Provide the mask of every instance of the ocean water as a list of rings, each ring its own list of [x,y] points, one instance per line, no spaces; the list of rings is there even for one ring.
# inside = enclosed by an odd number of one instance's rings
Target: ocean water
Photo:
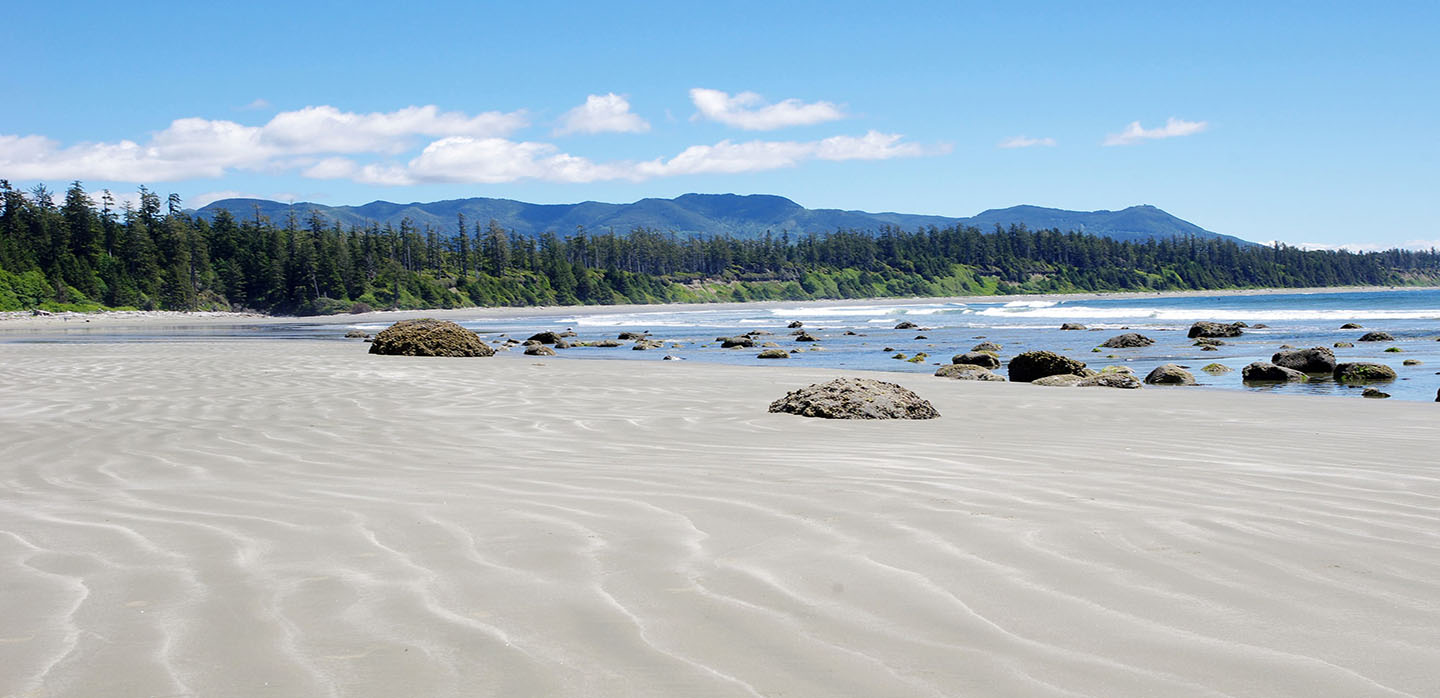
[[[1267,360],[1284,345],[1302,348],[1353,342],[1355,347],[1334,349],[1339,361],[1374,361],[1395,367],[1400,379],[1375,386],[1402,400],[1435,401],[1440,377],[1440,290],[1396,290],[1371,292],[1277,293],[1248,295],[1142,296],[1031,300],[988,299],[974,302],[933,302],[922,300],[764,306],[682,306],[639,310],[616,307],[613,312],[523,316],[502,321],[463,322],[492,342],[508,336],[523,339],[540,330],[575,330],[580,341],[613,338],[624,330],[646,330],[667,345],[661,349],[634,352],[629,344],[616,348],[575,348],[560,351],[558,358],[656,361],[668,354],[688,360],[762,367],[800,363],[811,366],[932,374],[938,366],[983,340],[1003,344],[1002,360],[1024,351],[1044,348],[1076,358],[1096,369],[1118,364],[1131,367],[1141,378],[1159,364],[1174,363],[1188,367],[1205,389],[1265,391],[1360,398],[1362,389],[1325,379],[1303,384],[1245,385],[1239,370],[1251,361]],[[775,334],[755,339],[775,342],[785,349],[808,349],[787,360],[758,360],[756,350],[721,349],[715,338],[763,329]],[[1252,327],[1213,352],[1201,351],[1185,333],[1196,320],[1249,323]],[[1108,338],[1125,331],[1139,332],[1155,340],[1153,347],[1093,350]],[[785,325],[799,320],[820,342],[796,343]],[[1356,340],[1368,330],[1384,330],[1395,337],[1395,342],[1363,343]],[[892,358],[895,353],[930,355],[921,365]],[[1235,370],[1212,376],[1199,368],[1217,362]],[[1060,331],[1065,322],[1085,324],[1088,331]],[[895,330],[901,321],[914,322],[924,330]],[[1344,323],[1360,323],[1365,329],[1340,330]],[[384,325],[355,325],[374,331]],[[1403,366],[1406,359],[1419,361],[1419,365]]]

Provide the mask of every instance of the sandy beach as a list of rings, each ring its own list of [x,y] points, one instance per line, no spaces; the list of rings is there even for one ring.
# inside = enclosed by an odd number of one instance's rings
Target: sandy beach
[[[926,422],[837,422],[766,413],[766,405],[785,391],[847,373],[796,366],[738,367],[705,363],[379,357],[357,342],[261,340],[0,345],[0,696],[1429,696],[1440,686],[1440,480],[1433,404],[1170,390],[1057,389],[890,375],[934,403],[943,416]]]

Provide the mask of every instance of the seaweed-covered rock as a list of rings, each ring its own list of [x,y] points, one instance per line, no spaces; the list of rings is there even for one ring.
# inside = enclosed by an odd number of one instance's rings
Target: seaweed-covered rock
[[[820,339],[808,333],[803,333],[796,336],[795,339],[796,342],[816,342]]]
[[[453,322],[423,318],[411,320],[402,320],[377,334],[370,346],[369,353],[387,355],[456,357],[486,357],[494,355],[495,350],[486,344],[473,332]]]
[[[1269,362],[1257,361],[1245,366],[1242,370],[1242,379],[1246,382],[1304,382],[1309,380],[1307,374],[1293,369],[1275,365]]]
[[[774,413],[788,413],[809,417],[835,419],[932,419],[940,416],[937,410],[928,402],[906,388],[893,383],[861,378],[839,378],[825,383],[812,385],[789,393],[771,404],[767,411]]]
[[[1134,375],[1134,370],[1127,366],[1117,365],[1113,365],[1102,368],[1098,374],[1115,373]]]
[[[1202,371],[1214,375],[1228,373],[1234,371],[1229,367],[1219,363],[1211,363],[1201,368]]]
[[[1382,364],[1366,362],[1339,363],[1334,369],[1333,376],[1336,381],[1344,383],[1363,383],[1392,381],[1397,378],[1397,374],[1393,368]]]
[[[1095,376],[1085,378],[1075,383],[1075,387],[1099,387],[1123,389],[1138,389],[1142,387],[1141,380],[1131,374],[1116,372],[1102,372]]]
[[[803,322],[797,320],[793,321],[787,325],[787,328],[792,329],[797,329],[803,327]]]
[[[1002,345],[989,341],[985,341],[979,343],[970,349],[973,352],[984,352],[997,353],[1002,350]]]
[[[774,348],[776,349],[765,349],[757,355],[757,359],[788,359],[790,356],[789,352],[782,349]]]
[[[1187,334],[1188,338],[1207,337],[1236,337],[1242,335],[1246,323],[1222,323],[1203,321],[1198,321],[1191,326]]]
[[[897,330],[914,329],[918,329],[918,325],[912,322],[908,321],[902,321],[893,328]]]
[[[1336,365],[1336,360],[1332,350],[1324,347],[1314,347],[1314,348],[1277,352],[1270,358],[1273,364],[1307,373],[1332,373]]]
[[[1132,332],[1119,335],[1109,338],[1099,346],[1109,348],[1133,348],[1146,347],[1154,344],[1154,340],[1137,333]]]
[[[1184,386],[1197,385],[1192,373],[1174,364],[1164,364],[1151,371],[1144,379],[1145,384],[1160,385],[1179,385]]]
[[[1354,347],[1353,343],[1342,341],[1338,341],[1333,344],[1334,348],[1352,348]]]
[[[528,345],[524,352],[525,355],[536,356],[554,356],[557,354],[556,350],[544,344],[537,343]]]
[[[1383,331],[1371,331],[1360,337],[1358,341],[1365,342],[1385,342],[1394,341],[1394,337],[1388,333]]]
[[[562,341],[562,335],[552,331],[542,331],[531,336],[525,341],[531,341],[538,342],[542,344],[554,345]]]
[[[1031,382],[1037,379],[1054,375],[1077,374],[1085,368],[1086,363],[1048,351],[1029,351],[1016,356],[1009,362],[1008,371],[1010,380],[1017,382]]]
[[[754,348],[755,344],[753,339],[747,336],[737,336],[733,337],[716,338],[721,342],[722,348]]]
[[[981,351],[973,351],[965,353],[959,354],[952,357],[952,364],[966,364],[978,366],[987,369],[997,369],[1001,366],[1001,362],[997,357],[990,353]]]
[[[1407,366],[1418,366],[1423,365],[1423,361],[1416,359],[1405,359],[1402,363],[1402,365]]]
[[[1071,331],[1082,331],[1088,329],[1085,325],[1078,323],[1068,323],[1062,323],[1060,330]]]
[[[1052,387],[1074,387],[1080,382],[1086,379],[1086,377],[1074,374],[1056,374],[1035,379],[1030,382],[1034,385]]]
[[[997,382],[1005,382],[1005,378],[983,367],[972,364],[953,364],[942,366],[935,372],[934,376],[959,380],[967,380]]]
[[[1388,393],[1384,392],[1372,387],[1366,387],[1362,392],[1362,397],[1374,399],[1384,399],[1392,396]]]

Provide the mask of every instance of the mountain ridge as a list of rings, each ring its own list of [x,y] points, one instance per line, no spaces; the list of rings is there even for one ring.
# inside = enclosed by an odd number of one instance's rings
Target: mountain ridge
[[[315,210],[332,223],[350,226],[397,224],[407,216],[417,228],[430,227],[453,234],[458,214],[464,213],[470,225],[496,220],[502,227],[530,237],[549,231],[567,235],[579,226],[597,232],[609,229],[624,232],[638,226],[682,234],[750,236],[784,232],[800,233],[860,230],[873,232],[887,225],[909,230],[926,227],[974,226],[986,230],[1020,223],[1030,228],[1081,232],[1127,241],[1184,237],[1227,239],[1242,244],[1255,244],[1236,237],[1212,232],[1146,203],[1119,210],[1076,211],[1028,205],[986,210],[972,217],[960,217],[837,209],[809,209],[785,197],[768,194],[739,195],[687,193],[671,199],[646,198],[627,204],[588,201],[571,204],[534,204],[507,199],[480,197],[424,202],[397,203],[379,200],[357,206],[329,206],[308,202],[289,204],[261,199],[234,198],[214,201],[195,212],[208,220],[223,208],[240,220],[258,214],[279,221],[292,211],[303,221]]]

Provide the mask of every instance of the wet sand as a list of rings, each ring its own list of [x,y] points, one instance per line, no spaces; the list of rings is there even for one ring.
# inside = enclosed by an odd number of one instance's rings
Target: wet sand
[[[257,341],[0,345],[0,696],[957,696],[1429,696],[1440,678],[1440,438],[1431,404],[1155,389],[1136,391],[1057,389],[890,375],[934,403],[944,417],[925,422],[832,422],[764,412],[784,391],[847,373],[793,366],[733,367],[691,362],[547,361],[511,354],[485,360],[367,356],[361,342]]]

